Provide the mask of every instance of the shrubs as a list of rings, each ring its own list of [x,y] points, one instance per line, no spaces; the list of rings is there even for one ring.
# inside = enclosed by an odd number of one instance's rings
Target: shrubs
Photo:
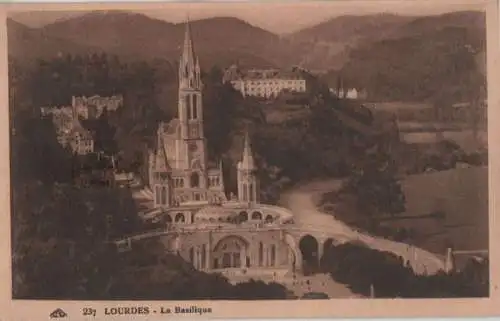
[[[384,298],[403,297],[409,298],[442,297],[488,297],[488,286],[489,282],[487,261],[480,263],[471,263],[460,272],[455,272],[451,274],[440,273],[436,275],[428,276],[416,275],[403,259],[391,253],[374,250],[366,247],[361,244],[346,243],[335,247],[331,247],[324,255],[321,264],[324,271],[330,274],[333,279],[348,285],[354,292],[369,296],[370,292],[370,286],[373,285],[376,297]]]

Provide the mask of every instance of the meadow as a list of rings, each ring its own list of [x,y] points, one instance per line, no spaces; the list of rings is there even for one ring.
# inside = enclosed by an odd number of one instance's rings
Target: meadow
[[[422,173],[408,176],[401,181],[406,200],[406,211],[393,217],[385,217],[377,219],[379,231],[369,231],[375,234],[381,234],[381,230],[404,230],[405,237],[399,240],[407,243],[416,245],[432,252],[443,255],[449,246],[456,250],[488,250],[488,169],[484,167],[470,167],[437,172]],[[335,198],[334,192],[325,195],[323,202],[323,209],[348,224],[361,227],[362,217],[349,200]]]

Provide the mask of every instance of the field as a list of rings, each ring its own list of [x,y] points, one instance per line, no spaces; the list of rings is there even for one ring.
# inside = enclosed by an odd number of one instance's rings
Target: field
[[[488,168],[464,168],[440,172],[421,174],[408,177],[402,184],[406,199],[406,213],[402,215],[416,218],[391,221],[390,225],[415,229],[417,236],[414,243],[433,252],[444,253],[446,247],[451,246],[456,250],[481,250],[488,249]],[[444,212],[445,216],[441,219],[437,218],[417,218],[433,212]]]
[[[467,153],[474,152],[480,149],[487,147],[487,132],[483,131],[479,131],[476,139],[472,130],[463,130],[459,131],[440,131],[441,138],[437,137],[436,132],[411,132],[401,133],[401,138],[404,142],[409,143],[436,143],[440,139],[448,140],[457,144],[463,151]]]
[[[414,244],[437,254],[444,254],[447,247],[451,246],[455,250],[488,250],[488,172],[487,168],[476,167],[459,169],[408,176],[402,183],[406,199],[406,212],[398,215],[396,219],[380,219],[380,224],[391,229],[403,228],[412,231],[412,236],[403,241]],[[336,205],[332,206],[325,202],[322,208],[332,211],[337,218],[353,225],[358,225],[361,217],[351,206],[339,200]],[[444,213],[444,216],[433,216],[432,213]],[[331,193],[330,197],[335,197]]]
[[[270,124],[278,124],[294,119],[301,119],[306,117],[310,114],[310,110],[304,106],[298,105],[290,105],[283,103],[268,103],[263,109],[266,118],[266,122]]]

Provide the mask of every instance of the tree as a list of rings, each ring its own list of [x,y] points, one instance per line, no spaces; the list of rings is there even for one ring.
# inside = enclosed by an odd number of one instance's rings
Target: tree
[[[359,163],[355,167],[351,176],[343,187],[341,192],[355,194],[357,201],[357,205],[361,212],[367,216],[370,220],[375,218],[379,215],[387,214],[394,215],[405,211],[405,197],[400,185],[396,177],[397,172],[397,168],[395,163],[388,152],[383,150],[377,145],[366,153],[364,159]]]

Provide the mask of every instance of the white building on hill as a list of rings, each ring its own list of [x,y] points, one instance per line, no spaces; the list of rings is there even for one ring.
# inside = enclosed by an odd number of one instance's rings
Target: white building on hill
[[[275,69],[252,69],[244,71],[239,70],[237,66],[234,65],[229,68],[226,71],[223,78],[223,83],[230,82],[235,89],[241,92],[242,96],[252,96],[266,98],[272,98],[278,96],[282,91],[301,92],[306,92],[306,81],[298,72],[292,72],[282,71]]]

